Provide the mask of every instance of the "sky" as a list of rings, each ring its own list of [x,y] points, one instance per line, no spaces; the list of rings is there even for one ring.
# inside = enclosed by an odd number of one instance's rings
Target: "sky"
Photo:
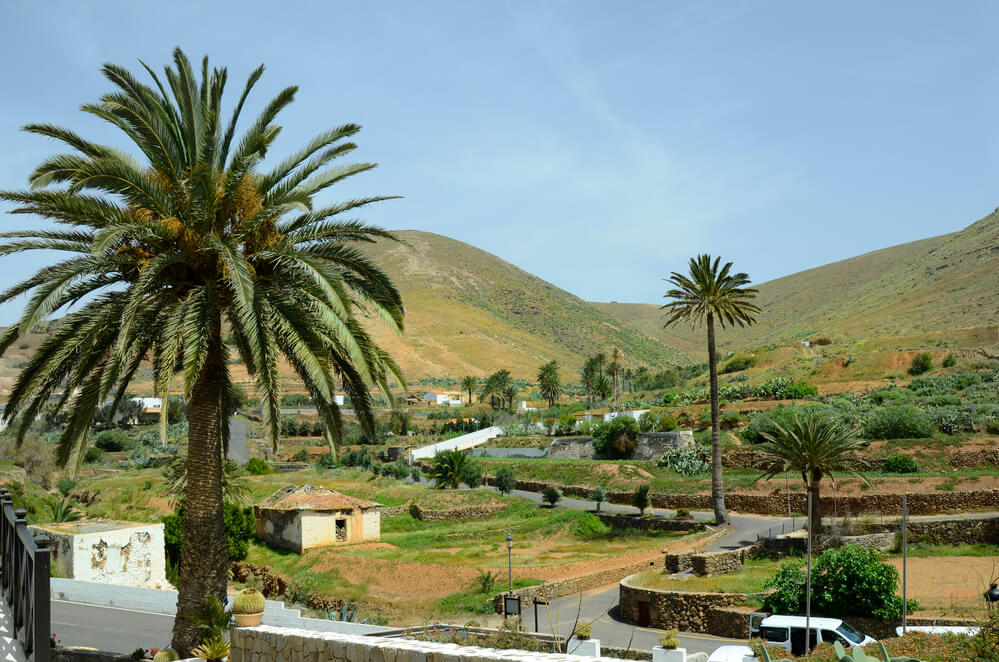
[[[139,60],[161,70],[175,47],[229,69],[230,104],[250,71],[262,62],[268,68],[243,116],[249,118],[284,86],[299,85],[296,102],[279,117],[284,128],[271,153],[279,159],[322,130],[348,122],[361,123],[356,160],[377,162],[380,167],[329,190],[326,201],[387,193],[404,197],[365,209],[363,219],[387,228],[431,231],[475,245],[587,300],[658,303],[667,285],[661,280],[701,251],[719,255],[757,283],[876,249],[961,229],[996,208],[999,87],[994,49],[999,3],[973,2],[628,2],[225,2],[11,2],[0,7],[0,189],[23,188],[34,165],[61,149],[53,142],[18,131],[28,122],[50,122],[72,128],[92,139],[126,147],[112,128],[78,109],[112,89],[98,69],[107,61],[143,74]],[[45,256],[5,256],[0,264],[0,286],[5,287],[37,270]],[[0,324],[11,323],[23,301],[0,307]],[[32,220],[3,214],[4,230],[21,229]]]

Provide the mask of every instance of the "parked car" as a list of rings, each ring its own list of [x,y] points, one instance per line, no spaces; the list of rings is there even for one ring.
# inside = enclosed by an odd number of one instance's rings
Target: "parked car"
[[[781,647],[795,655],[805,654],[806,617],[802,616],[769,615],[755,613],[750,616],[750,637],[760,637],[769,645]],[[812,649],[820,643],[830,643],[838,641],[845,647],[875,643],[875,639],[861,633],[840,619],[812,617],[808,625],[810,632],[808,649]]]

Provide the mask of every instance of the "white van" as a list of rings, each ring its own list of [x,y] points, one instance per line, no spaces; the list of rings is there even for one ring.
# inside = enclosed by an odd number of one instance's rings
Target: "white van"
[[[805,654],[805,638],[806,618],[802,616],[771,615],[758,620],[764,614],[752,614],[750,621],[750,636],[762,638],[769,645],[781,647],[795,655]],[[876,640],[859,632],[840,619],[812,617],[809,623],[810,630],[809,645],[810,650],[820,643],[830,643],[838,641],[845,647],[875,643]]]

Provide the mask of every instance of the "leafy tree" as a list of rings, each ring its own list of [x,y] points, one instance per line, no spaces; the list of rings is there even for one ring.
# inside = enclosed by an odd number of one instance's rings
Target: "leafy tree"
[[[237,139],[236,131],[244,101],[264,71],[260,66],[251,75],[231,115],[222,111],[227,72],[202,63],[199,75],[179,48],[163,82],[147,67],[153,86],[144,84],[121,66],[107,64],[102,71],[117,89],[82,109],[116,126],[134,144],[135,155],[92,142],[71,131],[48,124],[30,124],[25,130],[65,143],[76,152],[45,159],[30,176],[31,189],[0,192],[0,198],[15,204],[14,213],[32,214],[70,227],[6,232],[0,254],[52,249],[70,253],[68,258],[5,290],[0,303],[27,295],[23,314],[0,337],[2,354],[44,319],[76,303],[30,360],[12,388],[4,417],[21,422],[15,433],[20,440],[42,407],[56,392],[77,394],[60,402],[72,412],[61,434],[58,460],[77,472],[83,462],[86,436],[99,405],[111,397],[117,408],[138,368],[151,363],[157,393],[167,393],[176,368],[181,371],[190,417],[185,533],[200,540],[180,565],[181,585],[172,644],[185,657],[199,638],[194,616],[213,596],[224,595],[227,577],[221,476],[228,426],[225,422],[235,396],[229,367],[236,353],[255,379],[269,436],[277,444],[280,400],[279,356],[283,354],[316,403],[333,447],[339,443],[341,416],[333,401],[335,378],[341,380],[362,426],[373,431],[369,387],[375,384],[387,394],[389,379],[403,380],[391,358],[377,346],[355,313],[362,306],[399,330],[404,317],[400,294],[389,278],[350,244],[394,236],[357,221],[340,220],[341,215],[383,198],[369,197],[338,204],[313,205],[313,197],[338,182],[375,167],[369,163],[335,166],[334,161],[356,147],[347,140],[361,128],[349,123],[324,132],[267,172],[260,167],[279,131],[275,118],[294,98],[296,87],[283,89]],[[223,327],[232,335],[232,346],[222,342]]]
[[[766,586],[774,590],[764,596],[762,608],[769,613],[787,615],[796,615],[805,612],[807,576],[804,570],[796,562],[790,561],[781,564],[773,578],[767,582]]]
[[[119,452],[133,449],[137,443],[126,434],[119,430],[106,430],[99,433],[94,439],[94,445],[98,448],[107,452]]]
[[[915,376],[923,374],[932,368],[933,358],[929,352],[923,352],[915,355],[912,359],[908,372],[911,375]]]
[[[553,508],[562,499],[563,495],[562,491],[558,488],[552,486],[548,486],[542,489],[541,493],[543,501]]]
[[[458,450],[448,450],[439,453],[435,456],[428,476],[433,479],[437,488],[442,489],[457,489],[462,482],[474,487],[481,484],[481,470],[475,461],[466,452]]]
[[[737,324],[741,327],[753,324],[760,309],[751,301],[758,291],[744,286],[749,284],[749,276],[744,273],[731,273],[731,261],[719,269],[720,258],[711,259],[710,255],[703,254],[689,260],[689,276],[674,271],[667,280],[673,287],[664,294],[670,301],[661,307],[665,314],[664,328],[682,321],[690,322],[692,326],[706,325],[707,334],[712,430],[712,495],[715,519],[718,524],[728,523],[729,519],[725,506],[721,454],[717,359],[715,337],[715,323],[723,329]]]
[[[540,367],[537,378],[539,391],[542,397],[547,400],[550,409],[561,395],[564,389],[564,387],[559,377],[559,367],[557,361],[553,359]]]
[[[638,486],[633,493],[632,498],[632,505],[639,509],[640,515],[644,515],[644,511],[651,505],[650,490],[650,486],[646,484]]]
[[[895,594],[898,588],[899,574],[894,566],[879,559],[877,553],[871,549],[849,544],[837,549],[830,549],[822,552],[813,569],[813,592],[817,612],[822,614],[850,616],[873,616],[886,620],[900,618],[902,611],[902,598]]]
[[[499,492],[503,494],[510,494],[516,487],[516,480],[512,469],[505,467],[497,470],[496,475],[496,486]]]
[[[639,432],[638,422],[630,416],[620,415],[608,421],[601,423],[594,427],[592,433],[594,438],[593,443],[594,449],[601,455],[614,458],[624,458],[630,456],[634,450]]]
[[[419,466],[413,466],[410,471],[410,477],[413,482],[417,483],[421,482],[422,474],[421,470]]]
[[[462,378],[461,386],[462,390],[468,392],[468,404],[471,405],[473,401],[473,394],[477,388],[479,381],[477,377],[473,376],[466,376]]]
[[[824,476],[833,472],[845,472],[853,474],[869,485],[869,480],[856,470],[853,453],[863,447],[864,441],[854,436],[853,431],[830,417],[815,413],[804,416],[795,416],[785,425],[774,423],[772,432],[763,433],[768,442],[758,447],[772,459],[760,478],[769,478],[790,471],[799,473],[812,497],[812,508],[809,517],[809,535],[816,535],[821,525],[820,482]]]
[[[607,490],[603,486],[599,486],[590,492],[590,499],[596,503],[596,512],[600,513],[601,504],[607,500],[608,496]]]

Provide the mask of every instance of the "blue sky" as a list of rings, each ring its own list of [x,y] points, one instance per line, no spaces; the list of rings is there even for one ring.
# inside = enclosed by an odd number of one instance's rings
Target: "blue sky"
[[[720,254],[759,282],[886,246],[961,229],[996,207],[998,91],[994,49],[999,4],[923,2],[498,2],[86,3],[82,2],[5,2],[0,33],[0,188],[23,188],[28,172],[57,145],[17,131],[26,122],[47,121],[72,127],[89,137],[114,143],[114,133],[77,109],[109,89],[98,69],[106,61],[140,70],[139,58],[160,69],[175,45],[230,69],[230,99],[254,65],[268,65],[254,101],[260,106],[286,84],[301,86],[296,103],[281,116],[285,128],[273,153],[282,156],[322,129],[349,121],[363,124],[356,159],[376,161],[381,167],[331,191],[330,200],[365,194],[398,194],[405,197],[366,211],[364,218],[389,228],[434,231],[481,247],[587,300],[658,302],[665,288],[661,279],[697,252]],[[4,258],[0,285],[6,286],[38,266],[38,258]],[[27,220],[6,215],[3,226],[17,229]],[[0,307],[0,324],[9,323],[16,309]]]

